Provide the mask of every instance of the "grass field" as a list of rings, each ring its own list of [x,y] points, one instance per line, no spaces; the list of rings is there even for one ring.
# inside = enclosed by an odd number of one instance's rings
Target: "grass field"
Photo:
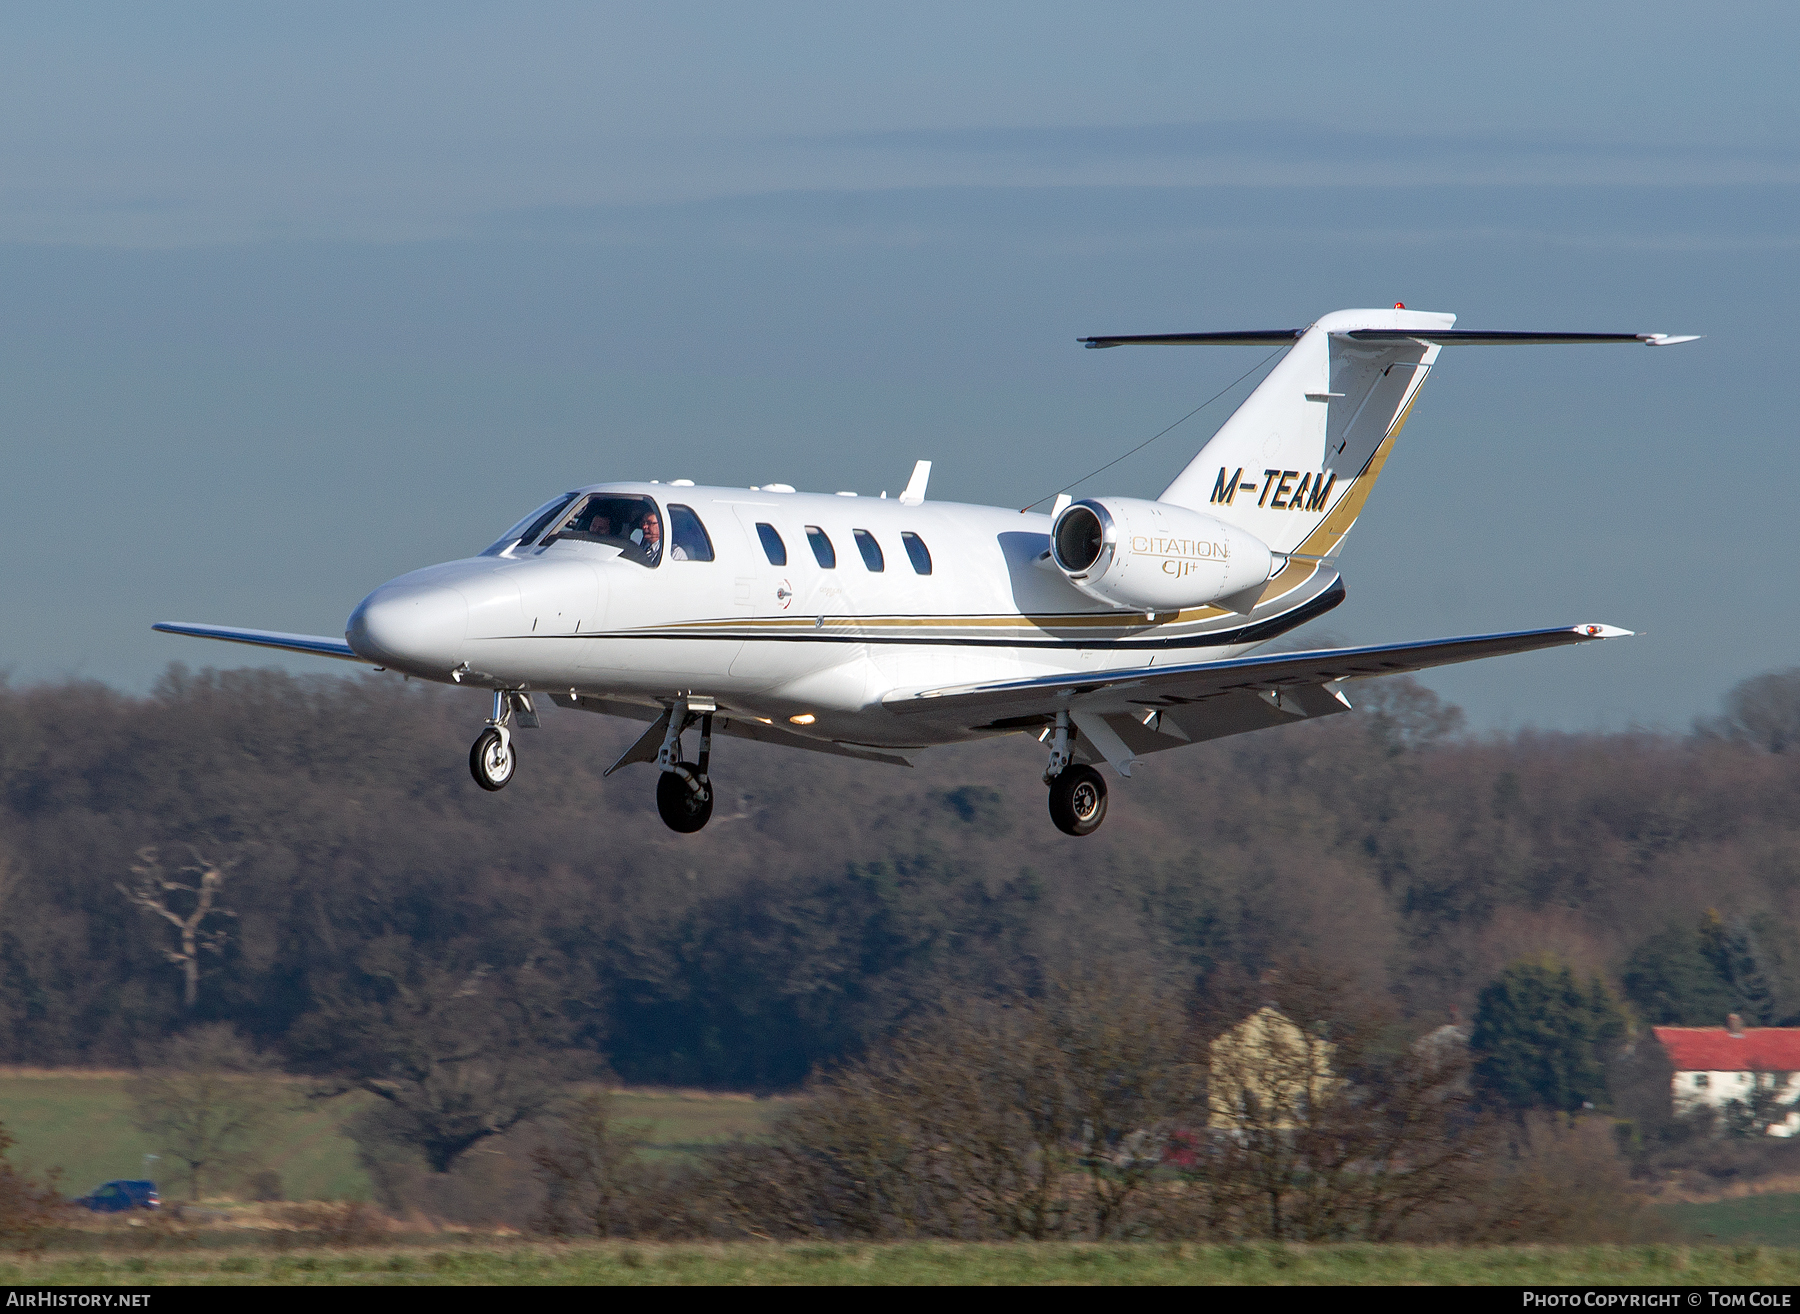
[[[1579,1263],[1646,1263],[1645,1254],[1683,1255],[1713,1271],[1733,1250],[1481,1252],[1456,1251],[1189,1249],[1176,1259],[1159,1247],[1049,1248],[974,1247],[722,1248],[678,1247],[511,1249],[482,1256],[447,1250],[451,1267],[489,1265],[492,1280],[595,1281],[1019,1281],[1036,1265],[1050,1265],[1056,1281],[1347,1281],[1347,1266],[1372,1265],[1387,1273],[1395,1264],[1464,1265],[1577,1262],[1572,1256],[1614,1256]],[[71,1195],[112,1178],[145,1176],[145,1156],[160,1149],[131,1125],[123,1073],[0,1071],[0,1119],[18,1140],[11,1160],[31,1172],[59,1166]],[[295,1084],[256,1165],[278,1171],[289,1200],[367,1200],[370,1185],[341,1126],[363,1097],[310,1102]],[[633,1090],[615,1094],[620,1120],[648,1127],[645,1145],[654,1153],[681,1154],[764,1129],[783,1101],[701,1092]],[[1800,1194],[1782,1193],[1705,1203],[1659,1206],[1679,1235],[1693,1243],[1743,1247],[1800,1247]],[[412,1248],[392,1254],[399,1269],[368,1269],[374,1258],[333,1254],[283,1259],[253,1248],[232,1261],[251,1265],[239,1279],[286,1281],[315,1270],[319,1281],[427,1281],[430,1256]],[[126,1281],[124,1264],[172,1264],[167,1280],[222,1280],[218,1254],[189,1260],[182,1255],[45,1260],[53,1266],[108,1263],[109,1280]],[[175,1198],[172,1168],[165,1160],[149,1170]],[[1756,1264],[1787,1264],[1787,1258],[1765,1249]],[[1550,1281],[1548,1277],[1493,1277],[1494,1281]],[[1313,1276],[1282,1277],[1295,1264]],[[1320,1277],[1319,1263],[1332,1265],[1335,1277]],[[1390,1277],[1381,1281],[1473,1279]],[[320,1265],[316,1270],[291,1269],[302,1262]]]
[[[1760,1245],[1800,1247],[1800,1194],[1772,1193],[1698,1204],[1673,1204],[1662,1206],[1661,1211],[1676,1227],[1682,1235],[1698,1242],[1743,1243]]]
[[[0,1120],[18,1140],[10,1157],[16,1166],[34,1172],[60,1166],[69,1194],[77,1194],[109,1179],[148,1176],[161,1182],[166,1196],[174,1197],[172,1166],[166,1160],[146,1167],[145,1156],[162,1148],[131,1126],[124,1074],[63,1072],[25,1073],[0,1071]],[[256,1166],[278,1171],[288,1200],[361,1200],[369,1197],[369,1182],[340,1126],[365,1097],[351,1095],[328,1101],[306,1101],[303,1087],[296,1084],[287,1103],[277,1112]],[[646,1144],[661,1153],[691,1152],[740,1134],[755,1134],[765,1127],[781,1101],[697,1092],[636,1090],[618,1093],[616,1107],[620,1120],[649,1126]]]
[[[1483,1249],[1443,1247],[1120,1244],[650,1244],[598,1243],[555,1245],[521,1243],[504,1245],[386,1247],[352,1251],[272,1253],[267,1249],[61,1255],[0,1261],[0,1285],[297,1284],[422,1285],[649,1284],[1229,1284],[1240,1285],[1397,1284],[1471,1285],[1790,1285],[1800,1282],[1800,1251],[1750,1247],[1528,1247]]]

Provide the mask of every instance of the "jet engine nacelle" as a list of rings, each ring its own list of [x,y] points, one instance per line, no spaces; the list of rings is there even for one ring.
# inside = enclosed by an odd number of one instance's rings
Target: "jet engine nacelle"
[[[1052,557],[1056,565],[1081,592],[1118,608],[1157,612],[1213,604],[1248,613],[1251,602],[1240,596],[1266,582],[1278,560],[1263,542],[1241,529],[1187,508],[1139,499],[1109,497],[1074,501],[1055,518],[1051,531]]]

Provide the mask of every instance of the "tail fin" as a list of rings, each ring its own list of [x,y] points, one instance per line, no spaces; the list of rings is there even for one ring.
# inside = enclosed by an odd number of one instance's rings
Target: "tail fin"
[[[1250,531],[1276,552],[1303,558],[1334,556],[1356,519],[1442,346],[1632,343],[1664,347],[1697,339],[1658,333],[1580,333],[1454,330],[1455,315],[1407,310],[1397,305],[1394,309],[1345,310],[1326,315],[1307,329],[1081,338],[1091,348],[1131,345],[1292,345],[1285,356],[1158,499],[1204,512]]]
[[[1161,501],[1199,510],[1252,532],[1277,553],[1325,557],[1335,555],[1356,519],[1441,347],[1405,333],[1450,330],[1455,315],[1398,310],[1343,310],[1326,316],[1300,334],[1287,354],[1162,494]],[[1379,340],[1358,340],[1351,332],[1387,331]]]

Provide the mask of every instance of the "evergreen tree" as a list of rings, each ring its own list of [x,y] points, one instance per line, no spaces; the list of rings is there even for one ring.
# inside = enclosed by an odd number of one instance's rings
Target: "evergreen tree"
[[[1728,1013],[1737,1010],[1738,1000],[1726,969],[1722,930],[1715,913],[1709,912],[1698,926],[1672,926],[1639,945],[1627,959],[1620,978],[1626,993],[1643,1017],[1653,1025],[1710,1026],[1722,1025]]]
[[[1691,927],[1673,926],[1642,943],[1626,961],[1621,979],[1628,996],[1647,1020],[1656,1025],[1719,1026],[1734,1011],[1752,1025],[1768,1026],[1789,1024],[1780,958],[1771,952],[1764,919],[1735,918],[1728,924],[1711,908]]]
[[[1613,995],[1596,975],[1584,989],[1567,963],[1548,956],[1515,962],[1479,994],[1471,1045],[1477,1057],[1474,1073],[1477,1086],[1490,1101],[1517,1109],[1540,1108],[1572,1112],[1589,1105],[1600,1109],[1609,1106],[1604,1060],[1626,1033],[1625,1019]]]
[[[1723,924],[1715,911],[1709,910],[1703,923],[1703,939],[1723,978],[1728,982],[1733,995],[1734,1008],[1750,1025],[1774,1025],[1776,1011],[1771,984],[1763,967],[1756,936],[1749,922],[1739,917],[1728,927]]]

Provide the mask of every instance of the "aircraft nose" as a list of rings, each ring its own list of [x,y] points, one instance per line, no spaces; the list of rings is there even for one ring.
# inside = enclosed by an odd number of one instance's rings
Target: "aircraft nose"
[[[441,676],[461,664],[468,619],[468,603],[459,591],[441,586],[387,585],[368,596],[351,615],[345,639],[357,654],[385,665]]]

